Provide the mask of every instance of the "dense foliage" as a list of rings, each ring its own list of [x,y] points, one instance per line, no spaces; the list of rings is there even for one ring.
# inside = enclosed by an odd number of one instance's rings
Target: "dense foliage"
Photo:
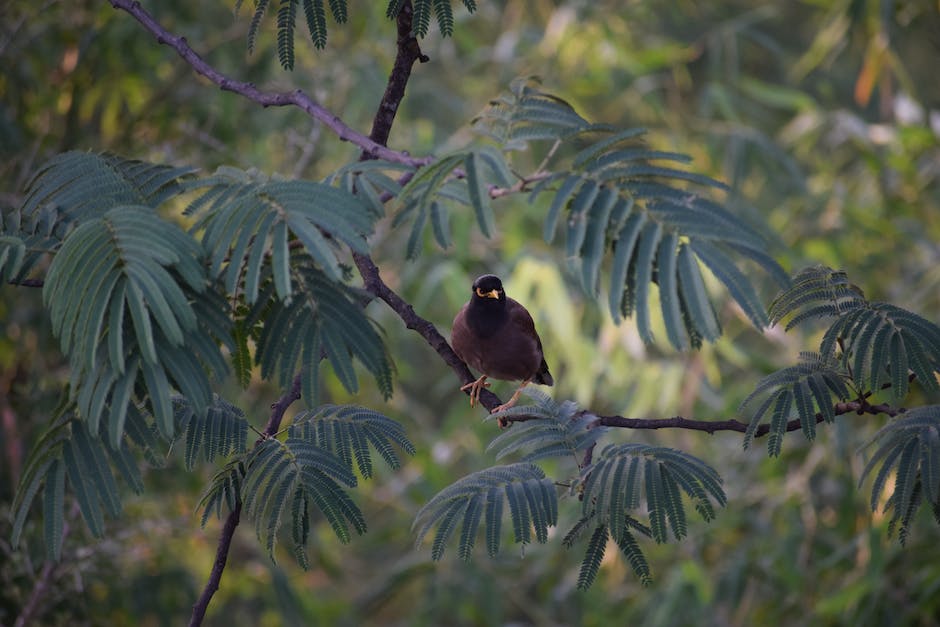
[[[329,621],[501,624],[515,620],[544,624],[636,620],[683,623],[708,611],[720,623],[783,622],[797,615],[839,622],[858,616],[920,622],[933,615],[931,546],[938,529],[918,513],[940,517],[940,252],[935,214],[940,204],[940,111],[931,111],[929,36],[940,16],[917,3],[752,7],[742,1],[702,7],[610,4],[394,2],[376,9],[319,0],[259,1],[232,22],[222,3],[197,14],[182,3],[114,11],[109,4],[4,8],[0,116],[2,198],[0,336],[4,526],[1,616],[56,623],[168,621],[187,616],[214,558],[241,519],[252,522],[258,542],[239,536],[209,613],[237,623]],[[559,387],[495,416],[475,413],[457,391],[464,375],[441,340],[477,273],[494,270],[533,314]],[[385,153],[351,129],[367,127],[382,93],[396,25],[413,28],[416,64]],[[191,44],[214,71],[238,78],[218,95],[192,76]],[[301,88],[271,110],[253,104],[254,83]],[[188,40],[164,37],[184,59],[141,34],[148,18]],[[301,14],[317,51],[298,35]],[[526,552],[522,561],[507,555],[507,540]],[[543,78],[512,79],[535,68]],[[497,434],[495,417],[512,425]]]

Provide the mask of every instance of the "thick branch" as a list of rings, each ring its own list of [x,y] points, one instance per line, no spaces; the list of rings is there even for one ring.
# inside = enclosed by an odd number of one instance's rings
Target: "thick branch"
[[[296,106],[329,128],[343,141],[350,141],[372,157],[413,166],[423,165],[429,162],[429,158],[414,158],[405,153],[392,150],[349,127],[337,116],[317,103],[300,89],[289,92],[271,92],[260,90],[253,84],[236,80],[222,73],[208,63],[190,47],[184,37],[174,35],[165,29],[135,0],[110,0],[113,7],[127,12],[140,22],[156,39],[158,43],[172,47],[194,70],[224,90],[233,92],[264,106]]]
[[[396,19],[397,29],[397,51],[396,58],[387,83],[386,89],[374,118],[369,139],[385,147],[400,104],[403,99],[406,87],[415,61],[428,62],[428,57],[421,52],[417,39],[413,35],[412,27],[413,9],[410,0],[405,0]]]

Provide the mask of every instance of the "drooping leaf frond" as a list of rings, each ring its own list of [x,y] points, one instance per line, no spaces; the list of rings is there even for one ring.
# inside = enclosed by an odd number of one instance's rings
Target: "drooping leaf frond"
[[[18,545],[27,515],[39,491],[43,491],[44,536],[48,558],[57,562],[60,558],[66,491],[74,496],[87,526],[93,535],[101,538],[104,534],[105,514],[115,518],[121,514],[121,499],[114,471],[138,494],[143,490],[143,482],[136,460],[128,445],[129,438],[122,439],[117,447],[90,431],[88,423],[78,418],[68,405],[51,424],[31,452],[24,467],[12,506],[13,516],[12,546]],[[134,423],[133,430],[150,429],[137,411],[129,412],[129,423]]]
[[[850,283],[845,272],[819,265],[803,269],[793,277],[791,285],[782,291],[772,302],[769,311],[771,324],[777,324],[791,314],[795,314],[786,325],[787,331],[802,323],[813,319],[825,317],[838,317],[856,309],[866,303],[863,292],[856,286]]]
[[[726,504],[726,496],[721,486],[722,480],[716,471],[699,459],[675,449],[631,443],[607,445],[593,464],[582,471],[583,513],[585,518],[596,517],[598,524],[609,528],[611,536],[617,539],[637,529],[636,522],[628,512],[644,504],[650,521],[650,535],[659,543],[668,541],[670,533],[677,540],[685,537],[687,528],[685,508],[682,499],[683,492],[691,499],[696,510],[706,522],[715,518],[714,500],[720,507]]]
[[[564,231],[566,256],[577,263],[582,286],[586,293],[598,295],[605,260],[610,260],[609,307],[615,321],[635,313],[641,337],[648,342],[653,340],[650,312],[651,284],[658,285],[659,299],[668,341],[678,349],[697,347],[703,339],[714,340],[722,333],[700,266],[706,267],[726,288],[755,326],[762,327],[768,322],[761,300],[747,276],[735,263],[734,256],[757,263],[782,285],[788,285],[788,277],[767,251],[767,241],[757,230],[702,191],[729,192],[727,185],[683,167],[690,159],[685,155],[651,149],[641,142],[642,129],[619,130],[608,126],[587,123],[568,103],[540,90],[532,81],[516,81],[508,94],[494,101],[476,120],[476,127],[508,151],[527,147],[535,139],[555,142],[545,154],[544,164],[553,169],[535,173],[530,200],[551,196],[543,228],[546,241],[553,242],[559,231]],[[581,149],[571,157],[561,146]]]
[[[352,470],[355,463],[363,477],[372,478],[373,468],[370,447],[375,449],[386,463],[393,469],[398,469],[401,463],[393,443],[411,455],[415,453],[414,446],[407,437],[401,424],[382,414],[364,407],[324,405],[315,410],[301,412],[295,418],[289,430],[289,437],[309,442],[334,454]]]
[[[784,368],[761,379],[752,393],[743,401],[739,410],[749,420],[743,443],[745,448],[749,446],[761,421],[769,417],[770,423],[767,445],[769,456],[779,456],[789,419],[794,416],[799,418],[803,434],[809,440],[814,440],[818,415],[830,424],[834,419],[833,398],[839,401],[846,401],[851,395],[844,372],[834,360],[815,353],[802,353],[798,365]]]
[[[221,518],[223,511],[223,506],[230,512],[235,510],[242,503],[242,486],[245,475],[245,458],[248,456],[243,454],[236,457],[227,462],[223,468],[213,476],[209,486],[197,506],[197,511],[202,510],[201,525],[203,529],[214,512],[216,518]]]
[[[891,304],[875,302],[861,306],[838,318],[827,331],[822,341],[820,351],[824,355],[834,354],[837,346],[843,347],[840,359],[844,367],[850,369],[852,379],[858,389],[875,392],[888,385],[894,399],[899,400],[907,396],[910,372],[914,374],[921,385],[932,391],[940,390],[936,373],[940,372],[940,327],[916,314]]]
[[[384,217],[386,211],[385,204],[389,199],[399,196],[403,186],[398,180],[402,176],[410,177],[409,173],[413,173],[414,169],[406,165],[375,159],[370,159],[365,161],[355,161],[339,169],[329,176],[324,182],[330,185],[336,185],[347,192],[358,196],[367,203],[376,218]]]
[[[607,543],[611,536],[609,528],[602,524],[594,527],[593,532],[588,542],[579,573],[577,587],[584,592],[591,587],[596,579],[606,550]],[[614,538],[622,553],[643,585],[648,585],[653,581],[649,565],[639,546],[635,536],[625,527],[621,535]],[[644,535],[649,536],[651,531],[647,528],[628,516],[629,525]],[[565,540],[565,544],[570,547],[573,543],[569,535]],[[577,525],[588,523],[590,519],[582,519]]]
[[[53,329],[70,360],[72,385],[79,411],[95,433],[99,422],[106,415],[111,441],[115,446],[121,440],[126,413],[139,381],[146,392],[146,404],[165,437],[173,436],[171,386],[175,386],[196,408],[205,408],[211,396],[206,367],[221,373],[227,369],[217,343],[228,335],[225,323],[210,314],[201,319],[198,313],[210,299],[198,244],[181,229],[161,219],[149,207],[129,205],[115,207],[97,218],[87,219],[70,233],[53,259],[43,290],[43,298],[50,311]]]
[[[154,208],[181,191],[181,179],[193,172],[193,168],[175,167],[127,159],[113,154],[70,151],[55,156],[38,169],[29,183],[21,211],[25,222],[45,225],[47,235],[61,224],[81,223],[87,220],[101,217],[115,206],[138,205]]]
[[[294,31],[299,0],[280,0],[277,16],[277,50],[280,63],[285,70],[292,70],[294,65]],[[321,48],[325,43],[325,27],[319,18],[324,18],[322,0],[305,0],[305,10],[311,34],[316,47]]]
[[[180,437],[185,437],[184,446],[184,457],[186,468],[192,470],[200,457],[210,463],[217,457],[227,457],[232,454],[245,452],[247,441],[248,423],[242,410],[214,394],[212,400],[204,413],[197,413],[185,397],[174,397],[173,404],[175,420]]]
[[[365,237],[372,232],[375,216],[362,199],[341,189],[312,181],[253,181],[247,174],[229,169],[218,171],[213,177],[194,182],[190,187],[207,189],[187,212],[200,214],[200,219],[194,227],[195,232],[202,232],[202,241],[210,256],[210,277],[224,276],[224,283],[229,293],[242,293],[250,304],[256,302],[264,267],[270,267],[279,299],[289,299],[293,293],[290,256],[294,238],[329,277],[339,281],[342,276],[336,243],[341,241],[354,251],[366,252],[368,248]]]
[[[505,150],[525,149],[527,142],[541,140],[560,140],[571,137],[591,127],[590,123],[581,116],[564,100],[540,89],[536,81],[529,79],[517,79],[511,83],[509,92],[491,101],[484,111],[473,120],[475,130],[492,139]]]
[[[539,467],[527,462],[503,466],[495,466],[464,477],[435,495],[417,514],[413,527],[418,529],[416,543],[420,545],[425,536],[436,526],[437,530],[432,545],[432,559],[442,559],[446,544],[460,526],[458,554],[464,561],[470,559],[481,521],[485,521],[484,525],[488,553],[494,557],[498,552],[501,538],[504,503],[508,503],[514,538],[517,543],[527,544],[531,541],[533,528],[537,542],[547,542],[548,528],[557,524],[557,497],[554,485]]]
[[[305,268],[298,265],[292,270],[299,288],[291,301],[284,302],[275,297],[269,280],[246,322],[251,327],[261,320],[265,322],[257,341],[256,362],[260,365],[262,377],[267,378],[277,375],[282,385],[287,385],[299,367],[303,370],[302,393],[309,404],[316,405],[319,394],[319,366],[321,359],[326,358],[343,386],[352,393],[358,390],[358,378],[352,363],[354,357],[372,374],[381,392],[387,397],[392,393],[393,366],[385,344],[357,301],[357,293],[343,284],[330,281],[326,275],[308,264]]]
[[[282,67],[287,70],[292,70],[294,63],[294,42],[297,14],[297,5],[302,3],[306,23],[314,45],[318,50],[326,47],[328,33],[325,0],[278,0],[276,25],[277,31],[277,54]],[[413,17],[412,31],[416,37],[425,37],[428,33],[432,9],[440,30],[445,37],[453,34],[454,18],[451,0],[416,0],[412,3]],[[247,45],[249,53],[254,50],[259,30],[271,0],[255,0],[255,8],[248,28]],[[341,24],[348,20],[348,0],[328,0],[329,12],[336,23]],[[394,20],[401,10],[404,0],[390,0],[386,10],[387,17]],[[463,4],[471,14],[477,8],[474,0],[463,0]],[[236,0],[236,16],[243,0]]]
[[[535,404],[515,406],[487,417],[491,419],[514,415],[535,416],[515,425],[492,440],[486,451],[496,451],[496,459],[500,460],[514,454],[523,453],[521,461],[529,462],[545,458],[571,455],[578,461],[577,454],[596,442],[606,430],[593,424],[597,418],[590,413],[579,412],[576,404],[571,401],[558,403],[546,394],[534,388],[526,388],[524,394],[535,400]]]
[[[914,515],[925,500],[936,513],[940,504],[940,405],[931,405],[913,408],[878,431],[865,446],[879,445],[869,460],[861,476],[860,483],[878,467],[873,484],[870,504],[873,512],[877,510],[889,478],[894,473],[894,490],[885,500],[883,507],[885,513],[892,512],[888,530],[898,529],[900,541],[903,545],[909,534]]]
[[[191,168],[174,167],[127,159],[108,153],[90,153],[74,151],[57,155],[41,166],[30,180],[22,206],[5,214],[0,232],[15,239],[0,242],[0,270],[0,277],[23,279],[44,256],[55,252],[72,229],[83,222],[99,218],[115,207],[125,205],[138,205],[154,208],[182,190],[181,181],[192,172]],[[24,251],[15,240],[26,246]]]
[[[321,512],[339,539],[344,543],[351,541],[350,526],[360,535],[366,532],[366,524],[362,514],[343,487],[354,487],[357,483],[355,475],[341,460],[327,450],[301,439],[289,438],[284,442],[269,437],[255,447],[247,458],[242,490],[244,510],[255,522],[256,533],[273,560],[277,536],[286,516],[291,520],[293,549],[303,567],[307,564],[305,549],[309,536],[311,511],[315,508]]]
[[[502,153],[489,146],[480,146],[449,154],[420,169],[400,191],[397,196],[401,208],[395,217],[395,227],[411,219],[411,229],[405,253],[410,260],[416,258],[420,252],[429,220],[436,243],[443,248],[449,248],[451,239],[448,223],[448,213],[452,205],[472,207],[480,230],[488,238],[495,234],[495,220],[490,203],[489,186],[508,187],[514,178]]]
[[[25,241],[19,237],[11,235],[0,235],[0,284],[3,284],[18,277],[23,268],[23,264],[26,257],[27,247]]]

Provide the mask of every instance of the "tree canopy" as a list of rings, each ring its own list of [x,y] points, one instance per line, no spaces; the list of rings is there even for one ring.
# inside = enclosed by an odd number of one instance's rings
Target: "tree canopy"
[[[940,88],[932,79],[940,12],[922,2],[831,2],[766,6],[741,1],[695,4],[395,0],[375,6],[323,0],[200,3],[76,2],[12,3],[0,10],[0,190],[0,404],[1,620],[17,624],[222,622],[238,624],[564,624],[713,622],[723,624],[880,621],[929,622],[935,614],[933,546],[940,518],[940,182]],[[451,320],[483,273],[495,273],[534,318],[557,385],[526,392],[518,406],[492,413],[515,387],[496,381],[473,409],[458,389],[476,378],[448,344]]]

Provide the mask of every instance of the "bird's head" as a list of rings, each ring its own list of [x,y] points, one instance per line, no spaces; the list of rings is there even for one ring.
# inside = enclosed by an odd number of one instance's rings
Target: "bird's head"
[[[496,275],[487,274],[477,278],[472,285],[473,293],[471,300],[483,303],[491,303],[496,302],[501,303],[505,303],[506,297],[501,281]]]

